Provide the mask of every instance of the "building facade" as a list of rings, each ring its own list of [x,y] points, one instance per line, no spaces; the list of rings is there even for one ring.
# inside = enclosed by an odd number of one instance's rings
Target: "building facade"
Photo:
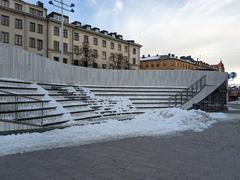
[[[224,65],[222,62],[222,61],[217,65],[210,65],[207,63],[201,61],[197,61],[195,60],[190,56],[182,56],[179,58],[173,54],[169,54],[167,55],[160,55],[152,56],[148,55],[147,57],[143,56],[141,57],[140,62],[140,69],[147,70],[178,70],[182,69],[195,70],[212,70],[217,71],[224,72]]]
[[[21,0],[0,0],[0,15],[1,19],[0,26],[0,41],[6,43],[12,44],[39,55],[52,59],[56,61],[60,61],[60,38],[61,16],[60,14],[53,12],[47,15],[47,10],[41,2],[37,2],[36,5],[27,3]],[[115,33],[109,33],[108,31],[93,27],[93,28],[89,25],[83,25],[77,21],[70,23],[68,16],[64,16],[64,27],[63,36],[64,46],[63,44],[64,54],[63,63],[77,65],[82,65],[82,49],[86,44],[94,59],[94,67],[107,69],[108,68],[114,68],[112,59],[115,58],[116,54],[120,54],[124,60],[128,63],[128,69],[138,69],[140,65],[140,49],[142,46],[131,40],[124,40],[122,35]]]

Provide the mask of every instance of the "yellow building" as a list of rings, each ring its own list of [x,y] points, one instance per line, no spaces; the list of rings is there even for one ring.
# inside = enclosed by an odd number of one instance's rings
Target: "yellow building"
[[[61,15],[54,12],[47,14],[47,10],[42,3],[38,1],[36,5],[25,2],[21,0],[0,0],[0,41],[4,43],[8,43],[19,47],[34,53],[47,57],[56,61],[60,61],[60,39]],[[94,52],[95,64],[97,68],[111,68],[110,57],[117,53],[121,53],[123,58],[128,61],[130,69],[139,69],[140,63],[140,49],[142,46],[131,40],[124,40],[122,35],[117,34],[116,32],[110,34],[108,31],[87,25],[83,25],[79,22],[76,21],[71,23],[68,16],[64,16],[64,29],[63,34],[64,48],[64,54],[63,63],[76,65],[80,64],[81,57],[79,55],[79,50],[84,43],[88,43],[89,48]]]
[[[147,57],[143,56],[142,57],[140,60],[140,69],[147,70],[178,70],[182,69],[195,70],[219,70],[210,65],[201,61],[196,61],[190,56],[186,56],[188,57],[183,56],[179,58],[176,56],[172,54],[167,54],[169,55],[162,55],[152,56],[148,55]]]

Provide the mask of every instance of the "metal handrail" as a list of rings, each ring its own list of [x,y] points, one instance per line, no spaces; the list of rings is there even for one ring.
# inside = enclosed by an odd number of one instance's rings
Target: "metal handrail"
[[[30,97],[28,96],[17,94],[12,92],[1,90],[0,91],[0,92],[7,93],[5,94],[10,94],[16,96],[25,98],[37,101],[38,102],[44,102],[44,101],[39,99]]]
[[[0,92],[11,95],[14,97],[15,101],[14,100],[15,104],[15,109],[14,107],[15,113],[15,118],[14,120],[16,121],[11,121],[12,123],[17,122],[19,118],[18,118],[19,116],[17,115],[21,112],[18,112],[19,108],[18,109],[19,103],[18,105],[19,99],[20,98],[24,98],[33,100],[32,102],[42,103],[41,104],[41,110],[42,108],[41,113],[42,118],[41,121],[41,125],[39,126],[43,126],[44,117],[43,119],[44,113],[44,103],[45,101],[35,98],[27,96],[22,95],[15,93],[3,90],[0,90]],[[29,125],[36,126],[36,124],[26,123]],[[9,120],[6,120],[2,119],[2,121],[9,122]],[[25,124],[23,123],[18,123],[21,124]]]
[[[184,90],[174,95],[169,97],[168,102],[168,107],[171,107],[171,101],[174,100],[175,100],[174,107],[178,107],[179,104],[180,106],[184,104],[190,99],[191,99],[198,93],[206,86],[206,75],[205,75],[200,78],[200,79],[195,82],[190,86]],[[183,94],[185,93],[186,98],[184,101],[183,97]],[[180,104],[178,101],[178,97],[180,97]]]

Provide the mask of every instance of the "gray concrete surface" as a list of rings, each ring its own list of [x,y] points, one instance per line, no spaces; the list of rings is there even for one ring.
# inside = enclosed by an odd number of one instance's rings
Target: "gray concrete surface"
[[[0,179],[3,180],[187,180],[240,180],[240,122],[231,123],[220,123],[209,129],[200,133],[187,132],[183,134],[166,137],[146,137],[122,140],[118,141],[93,144],[83,146],[41,151],[23,154],[8,156],[0,158]]]

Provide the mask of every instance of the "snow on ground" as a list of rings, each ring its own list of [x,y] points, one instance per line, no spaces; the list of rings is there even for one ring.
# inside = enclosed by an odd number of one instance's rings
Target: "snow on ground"
[[[0,156],[3,156],[12,154],[29,152],[39,150],[80,145],[106,141],[116,140],[126,138],[149,136],[157,136],[173,134],[177,132],[185,131],[189,130],[199,132],[209,127],[218,121],[218,119],[228,119],[227,114],[219,113],[210,114],[197,110],[188,111],[175,108],[171,109],[165,109],[148,111],[144,114],[139,115],[134,119],[127,121],[108,120],[107,122],[99,124],[80,126],[74,126],[63,129],[58,129],[42,133],[36,133],[28,134],[30,133],[16,135],[0,136]]]
[[[235,101],[229,103],[236,104],[240,104],[240,100]]]

